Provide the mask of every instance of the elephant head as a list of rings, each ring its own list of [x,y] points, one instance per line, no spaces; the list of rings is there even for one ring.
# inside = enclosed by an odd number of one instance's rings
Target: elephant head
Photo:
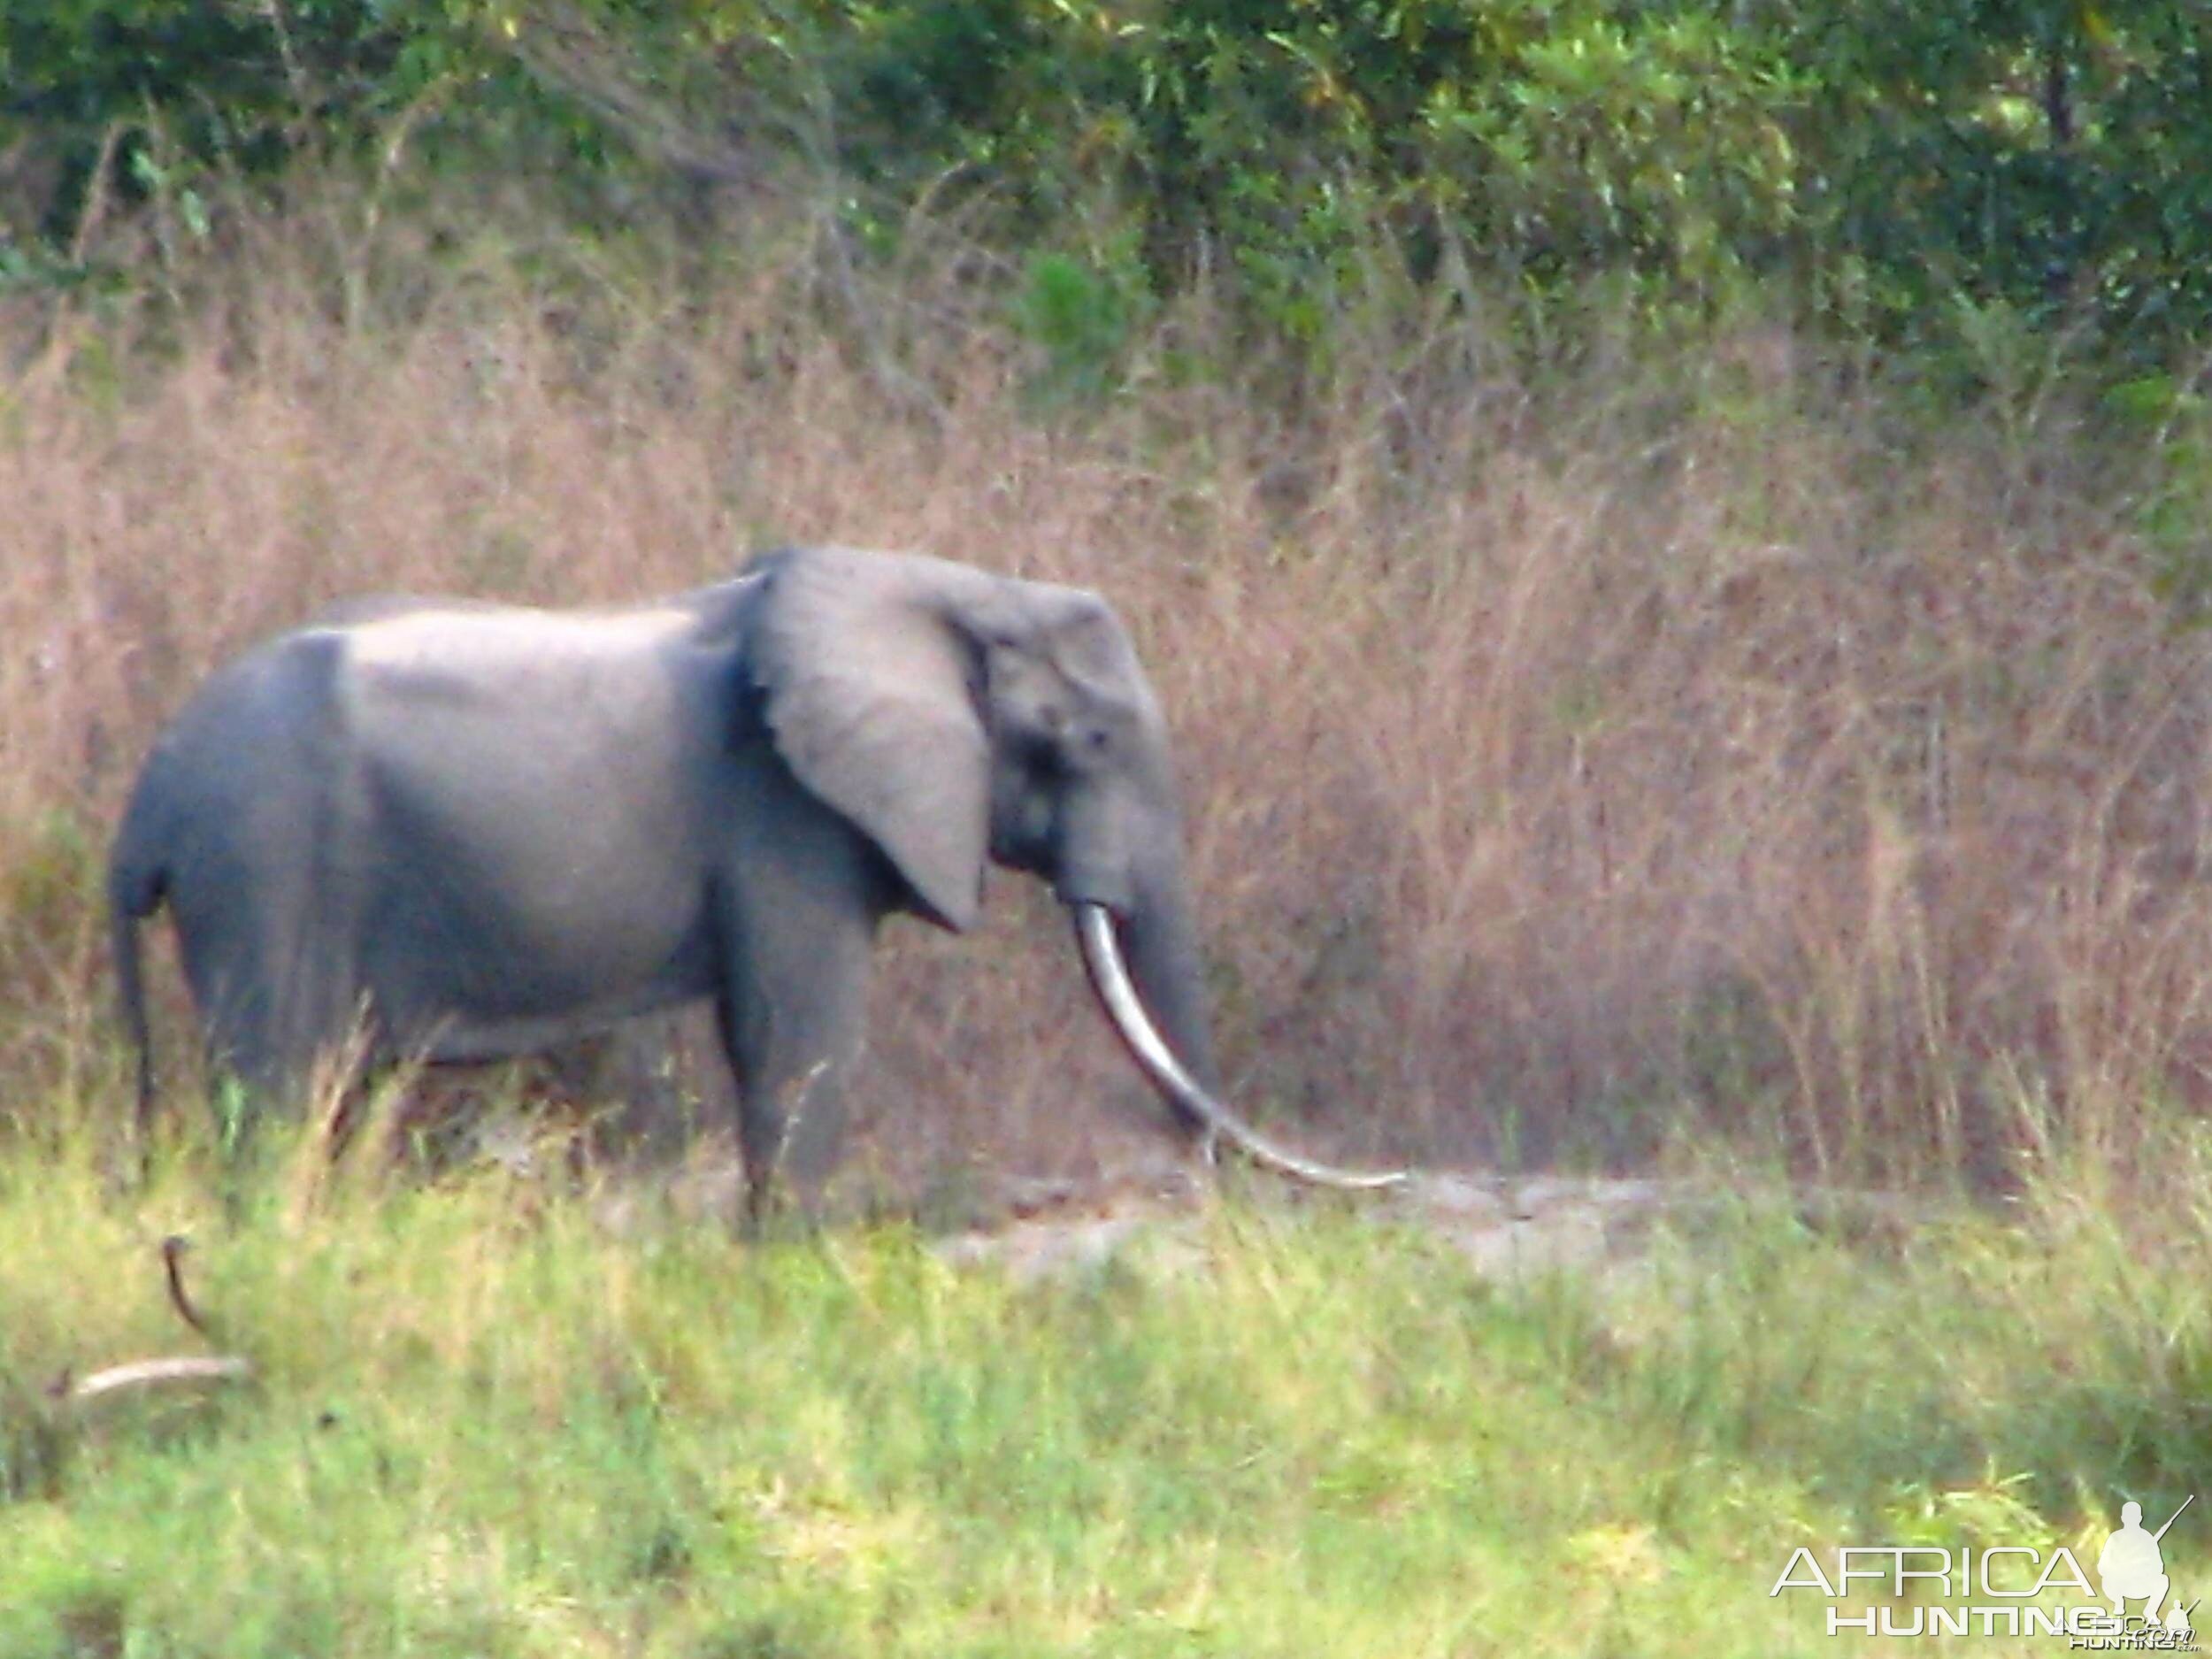
[[[1197,938],[1183,864],[1181,821],[1165,721],[1125,632],[1106,603],[1087,591],[1007,579],[942,560],[815,548],[767,556],[745,651],[777,747],[797,780],[866,834],[901,878],[918,912],[956,931],[974,922],[986,860],[1042,878],[1070,909],[1091,981],[1113,1025],[1149,1078],[1192,1128],[1230,1140],[1259,1162],[1311,1182],[1355,1187],[1387,1186],[1401,1176],[1338,1171],[1275,1147],[1221,1105]]]

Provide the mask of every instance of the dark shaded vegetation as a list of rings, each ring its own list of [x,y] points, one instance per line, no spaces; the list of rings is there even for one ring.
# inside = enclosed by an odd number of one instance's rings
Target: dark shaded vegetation
[[[1222,0],[1172,7],[1124,0],[692,0],[670,7],[586,0],[530,7],[499,0],[274,0],[256,8],[167,0],[31,0],[0,17],[3,268],[19,282],[80,279],[90,250],[77,234],[105,190],[183,204],[193,234],[212,234],[217,180],[269,179],[305,157],[391,170],[401,150],[476,189],[498,178],[551,184],[577,234],[616,238],[641,218],[672,214],[703,236],[726,196],[803,191],[838,221],[862,258],[894,258],[916,210],[956,217],[987,248],[1080,259],[1109,305],[1141,309],[1202,286],[1222,296],[1251,335],[1325,357],[1348,303],[1464,309],[1517,296],[1532,341],[1557,336],[1594,302],[1678,331],[1749,300],[1794,322],[1973,357],[1975,332],[2017,325],[2140,373],[2186,369],[2212,303],[2212,27],[2191,0],[2118,6],[2060,0],[1939,7],[1869,0],[1818,6],[1711,0],[1362,0],[1345,5]]]

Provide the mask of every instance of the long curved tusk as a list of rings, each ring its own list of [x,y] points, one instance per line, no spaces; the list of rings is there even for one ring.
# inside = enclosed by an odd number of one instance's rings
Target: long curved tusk
[[[1231,1140],[1256,1162],[1310,1183],[1351,1190],[1377,1190],[1398,1186],[1408,1179],[1408,1171],[1348,1171],[1317,1163],[1276,1146],[1217,1102],[1187,1072],[1146,1011],[1125,965],[1110,911],[1099,903],[1080,901],[1072,906],[1079,949],[1093,986],[1117,1031],[1142,1070],[1164,1094],[1210,1130]]]

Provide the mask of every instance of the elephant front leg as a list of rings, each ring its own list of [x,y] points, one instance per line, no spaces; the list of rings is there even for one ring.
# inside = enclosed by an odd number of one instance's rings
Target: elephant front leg
[[[787,1197],[809,1217],[817,1216],[841,1143],[847,1114],[846,1093],[864,1045],[864,1020],[874,919],[863,911],[786,903],[741,916],[726,963],[726,988],[720,1002],[722,1036],[739,1086],[741,1140],[745,1162],[749,1222],[758,1227]]]

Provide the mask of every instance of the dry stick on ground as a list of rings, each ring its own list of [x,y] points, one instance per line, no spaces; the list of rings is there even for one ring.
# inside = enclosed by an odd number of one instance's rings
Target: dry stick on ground
[[[253,1373],[249,1361],[236,1356],[206,1355],[147,1359],[105,1368],[75,1383],[66,1393],[72,1403],[81,1403],[134,1387],[175,1382],[243,1380]],[[169,1299],[179,1316],[196,1333],[212,1340],[209,1326],[189,1297],[182,1276],[181,1259],[190,1244],[183,1235],[171,1234],[160,1245]]]
[[[171,1234],[164,1239],[160,1248],[165,1267],[166,1285],[172,1303],[184,1322],[203,1337],[212,1340],[211,1333],[192,1303],[184,1285],[180,1264],[182,1256],[190,1248],[188,1238],[182,1234]]]

